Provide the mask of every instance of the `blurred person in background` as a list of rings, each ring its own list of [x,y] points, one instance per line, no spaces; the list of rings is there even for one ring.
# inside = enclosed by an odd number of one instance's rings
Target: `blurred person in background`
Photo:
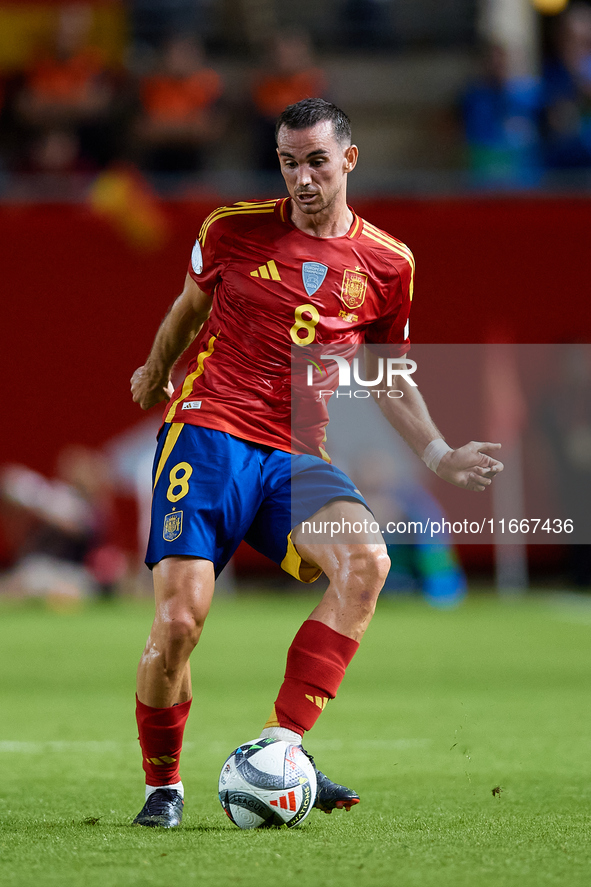
[[[566,565],[568,581],[578,589],[589,589],[591,585],[591,503],[591,345],[559,345],[555,358],[558,371],[554,374],[550,388],[545,393],[537,414],[542,439],[547,443],[552,464],[550,475],[555,481],[556,494],[562,507],[562,518],[573,520],[577,542],[566,546]]]
[[[14,142],[14,132],[15,128],[13,122],[11,95],[11,82],[9,77],[4,80],[0,79],[0,184],[4,173],[8,165]]]
[[[450,543],[428,543],[417,540],[412,531],[403,535],[383,532],[391,563],[382,594],[420,591],[428,602],[437,607],[453,607],[463,600],[467,589],[466,578]],[[380,526],[384,529],[389,523],[443,521],[444,515],[438,502],[419,482],[407,473],[401,474],[397,461],[390,452],[379,450],[366,452],[352,464],[350,473],[357,487],[361,490]]]
[[[269,46],[267,57],[255,77],[252,89],[252,102],[254,107],[253,124],[255,143],[255,165],[259,170],[277,172],[277,157],[275,149],[275,124],[277,118],[284,108],[306,98],[315,96],[326,97],[327,82],[323,70],[314,64],[312,46],[308,35],[304,30],[281,31],[275,35]]]
[[[164,44],[155,72],[140,79],[139,88],[140,109],[135,128],[135,136],[141,164],[145,170],[155,173],[194,173],[203,169],[205,150],[216,142],[223,134],[224,124],[220,103],[223,92],[223,83],[218,73],[207,65],[203,48],[196,38],[176,35]]]
[[[72,5],[60,9],[53,53],[44,54],[25,72],[21,88],[15,100],[15,119],[22,132],[25,146],[25,157],[16,158],[16,166],[27,171],[71,172],[92,170],[104,167],[113,159],[115,152],[115,116],[116,77],[103,63],[100,51],[89,44],[89,33],[92,23],[92,10],[90,6]]]
[[[203,33],[210,4],[209,0],[127,0],[126,5],[129,12],[129,23],[134,47],[142,57],[151,50],[160,48],[164,39],[176,34],[186,34]]]
[[[6,465],[0,474],[0,502],[4,522],[17,525],[19,532],[12,541],[16,550],[15,565],[6,578],[5,592],[20,597],[47,597],[54,600],[60,598],[75,600],[97,592],[108,596],[126,571],[126,559],[122,551],[109,543],[114,518],[113,495],[109,465],[102,453],[80,446],[71,445],[62,449],[58,457],[56,477],[50,480],[22,465]]]
[[[555,21],[552,45],[543,71],[544,123],[545,150],[547,165],[553,169],[571,169],[591,166],[591,6],[580,2],[572,5]]]
[[[482,75],[466,89],[461,104],[461,110],[470,171],[476,184],[495,186],[501,185],[530,186],[537,184],[541,173],[541,141],[540,137],[541,87],[537,78],[511,73],[508,49],[498,44],[487,44],[482,51]]]
[[[392,45],[394,39],[387,11],[388,4],[380,0],[342,0],[338,13],[340,24],[340,29],[346,45],[355,49],[365,48],[372,49],[388,47]]]

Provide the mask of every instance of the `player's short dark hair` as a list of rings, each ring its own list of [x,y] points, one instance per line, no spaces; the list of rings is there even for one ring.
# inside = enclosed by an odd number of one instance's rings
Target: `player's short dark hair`
[[[306,129],[324,121],[332,122],[335,138],[340,142],[347,145],[351,144],[351,123],[349,118],[342,110],[332,103],[320,98],[307,98],[286,107],[277,120],[275,131],[276,141],[280,129],[284,126],[290,129]]]

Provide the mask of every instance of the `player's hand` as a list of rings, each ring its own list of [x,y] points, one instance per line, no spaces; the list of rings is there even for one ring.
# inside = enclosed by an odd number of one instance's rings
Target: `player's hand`
[[[154,380],[153,376],[150,372],[148,367],[145,365],[138,368],[131,377],[131,389],[133,401],[139,404],[143,410],[147,410],[159,403],[170,399],[174,391],[174,387],[170,379],[165,383],[160,380]]]
[[[495,452],[501,448],[501,443],[479,442],[472,441],[462,447],[448,452],[443,456],[437,468],[437,475],[450,483],[468,490],[482,492],[491,484],[494,477],[503,470],[503,464],[492,456],[490,452]]]

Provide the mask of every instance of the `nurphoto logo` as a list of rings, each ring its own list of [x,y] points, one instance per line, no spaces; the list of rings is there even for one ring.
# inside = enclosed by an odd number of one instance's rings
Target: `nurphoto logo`
[[[319,363],[310,359],[307,369],[307,386],[316,386],[317,382],[314,377],[314,370],[326,375],[327,379],[335,376],[335,367],[327,368],[323,361],[335,361],[338,371],[338,389],[351,389],[346,392],[332,388],[318,390],[318,400],[334,394],[338,397],[354,397],[361,398],[370,397],[372,393],[379,398],[383,394],[391,398],[399,398],[403,396],[403,391],[393,388],[397,376],[402,376],[410,386],[417,387],[412,377],[417,368],[417,362],[408,358],[387,358],[379,357],[377,364],[377,376],[373,379],[362,379],[360,373],[359,358],[354,358],[351,364],[344,356],[325,354],[319,356]],[[351,388],[351,370],[353,374],[353,382],[362,387],[358,389]],[[384,382],[385,388],[376,388]]]

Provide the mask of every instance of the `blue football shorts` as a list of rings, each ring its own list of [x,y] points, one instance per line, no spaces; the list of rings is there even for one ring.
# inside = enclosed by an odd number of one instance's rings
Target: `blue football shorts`
[[[291,531],[329,502],[336,499],[352,499],[368,506],[349,478],[338,468],[313,455],[296,455],[240,439],[222,431],[183,423],[165,424],[160,434],[154,462],[151,526],[146,561],[150,568],[167,556],[194,556],[212,561],[217,576],[228,562],[242,539],[303,582],[313,582],[321,573],[321,569],[301,561],[291,539]]]

